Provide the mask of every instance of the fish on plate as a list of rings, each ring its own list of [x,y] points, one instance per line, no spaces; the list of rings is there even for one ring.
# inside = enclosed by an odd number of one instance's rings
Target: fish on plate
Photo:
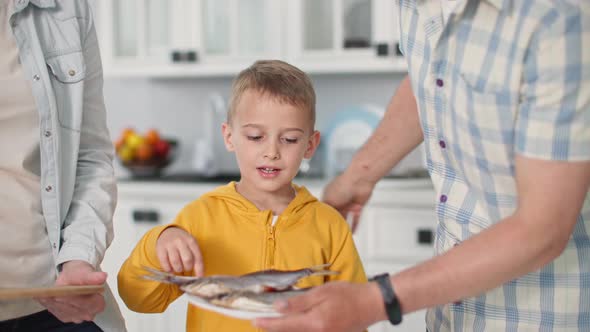
[[[246,311],[261,312],[274,312],[273,303],[278,300],[285,300],[302,294],[312,288],[304,288],[302,289],[297,289],[275,292],[268,292],[258,293],[249,291],[241,292],[237,292],[220,295],[209,299],[208,301],[212,304],[228,308]]]
[[[212,298],[220,295],[238,292],[265,293],[263,292],[278,292],[292,289],[295,284],[300,280],[306,277],[315,276],[337,275],[339,272],[325,269],[331,264],[326,264],[295,270],[278,270],[272,269],[259,271],[238,276],[220,275],[216,275],[205,277],[195,277],[179,276],[153,269],[148,267],[144,267],[149,273],[142,277],[146,279],[179,285],[184,292],[204,298]]]

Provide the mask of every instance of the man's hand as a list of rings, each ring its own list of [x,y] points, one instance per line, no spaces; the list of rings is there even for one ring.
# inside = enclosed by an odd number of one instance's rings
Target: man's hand
[[[353,218],[351,228],[354,233],[359,222],[362,209],[370,198],[374,187],[374,183],[357,179],[351,174],[352,170],[348,169],[346,172],[338,176],[327,185],[324,190],[322,200],[336,209],[347,219],[350,213]]]
[[[202,257],[198,244],[195,238],[181,228],[175,227],[170,227],[163,231],[157,241],[156,248],[157,255],[161,266],[165,271],[179,273],[194,270],[196,276],[204,276],[204,269]]]
[[[256,327],[275,332],[306,331],[310,332],[331,331],[357,332],[365,329],[373,323],[386,318],[382,297],[377,285],[373,282],[362,284],[354,284],[346,282],[333,282],[313,289],[303,295],[292,298],[285,302],[276,302],[275,307],[286,316],[279,318],[256,319],[253,323]]]
[[[96,315],[104,310],[105,306],[104,298],[102,294],[92,294],[86,295],[60,297],[40,298],[36,300],[47,308],[47,310],[63,322],[67,322],[80,323],[84,321],[92,321]],[[105,272],[97,272],[89,263],[82,261],[70,261],[63,264],[61,273],[59,274],[55,283],[56,286],[75,285],[101,285],[106,281],[107,275]]]

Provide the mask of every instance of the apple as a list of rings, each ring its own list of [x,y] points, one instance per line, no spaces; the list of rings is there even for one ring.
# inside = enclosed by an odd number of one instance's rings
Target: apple
[[[170,147],[169,143],[163,140],[159,140],[153,145],[153,149],[154,155],[158,158],[164,161],[167,157],[170,149]]]

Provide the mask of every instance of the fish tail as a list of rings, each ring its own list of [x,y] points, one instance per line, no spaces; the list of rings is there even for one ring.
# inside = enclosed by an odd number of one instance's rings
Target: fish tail
[[[146,266],[142,266],[142,269],[148,273],[140,277],[143,279],[155,281],[164,283],[180,285],[186,284],[200,278],[195,277],[191,277],[179,276],[175,275],[175,274],[162,271]]]
[[[325,269],[331,265],[331,263],[328,263],[324,264],[315,266],[308,268],[311,273],[311,275],[317,275],[321,276],[322,275],[337,275],[341,273],[337,271],[326,270],[328,269]]]
[[[338,275],[341,273],[337,271],[325,270],[319,270],[317,271],[311,271],[313,272],[309,275],[315,276],[319,276],[334,275]]]

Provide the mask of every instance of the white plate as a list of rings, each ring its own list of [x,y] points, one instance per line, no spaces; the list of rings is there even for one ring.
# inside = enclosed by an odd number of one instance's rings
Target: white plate
[[[186,297],[190,303],[200,308],[222,314],[223,315],[235,318],[247,320],[251,320],[257,318],[279,317],[281,314],[277,312],[263,312],[249,311],[227,308],[212,304],[205,300],[197,296],[184,293]]]

